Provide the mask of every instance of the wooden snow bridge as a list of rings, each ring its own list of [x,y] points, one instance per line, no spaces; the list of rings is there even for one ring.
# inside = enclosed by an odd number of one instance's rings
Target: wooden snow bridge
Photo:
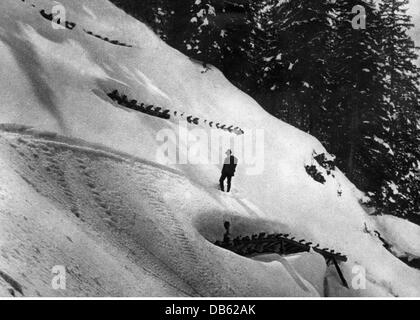
[[[347,282],[339,266],[339,263],[347,261],[347,257],[339,252],[336,252],[328,248],[320,248],[319,244],[314,246],[311,242],[307,242],[304,240],[297,240],[288,234],[271,234],[261,233],[256,235],[241,237],[237,237],[231,240],[227,232],[224,237],[224,241],[216,241],[215,245],[223,248],[245,257],[251,257],[260,254],[276,253],[280,255],[287,255],[310,251],[311,249],[324,257],[328,265],[334,264],[335,267],[343,285],[348,288]]]

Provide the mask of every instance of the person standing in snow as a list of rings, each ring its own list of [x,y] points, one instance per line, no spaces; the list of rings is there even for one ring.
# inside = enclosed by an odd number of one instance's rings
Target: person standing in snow
[[[226,153],[227,156],[224,162],[223,168],[221,174],[220,180],[219,181],[220,185],[220,189],[224,192],[224,181],[227,180],[227,192],[230,192],[231,188],[231,180],[235,173],[238,161],[236,157],[234,157],[231,150],[227,150]]]

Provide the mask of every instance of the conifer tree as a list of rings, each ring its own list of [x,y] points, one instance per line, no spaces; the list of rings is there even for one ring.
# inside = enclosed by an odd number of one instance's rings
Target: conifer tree
[[[283,101],[302,115],[301,128],[321,138],[322,134],[322,126],[321,122],[324,118],[325,104],[329,89],[328,63],[331,47],[333,28],[332,4],[330,0],[296,0],[283,3],[278,3],[272,6],[272,14],[267,36],[271,37],[263,62],[265,71],[265,86],[272,91],[280,91],[287,100]]]
[[[197,0],[191,5],[190,16],[190,26],[184,44],[187,54],[191,57],[204,62],[204,63],[213,65],[221,70],[229,80],[242,89],[246,91],[251,87],[254,81],[252,69],[253,63],[253,56],[255,52],[254,38],[255,32],[254,13],[253,9],[255,6],[254,2],[250,0],[233,1],[221,0]]]
[[[380,31],[380,17],[374,6],[365,0],[341,0],[336,3],[337,18],[336,37],[333,53],[334,58],[330,63],[331,73],[331,80],[333,84],[332,93],[329,103],[331,109],[335,104],[337,116],[333,130],[331,144],[333,151],[340,161],[340,166],[346,173],[359,187],[368,188],[380,183],[382,171],[376,179],[368,179],[377,174],[378,166],[381,162],[377,155],[374,136],[384,125],[386,112],[383,99],[384,90],[383,57],[380,51],[379,35]],[[364,8],[366,15],[366,26],[358,29],[354,23],[356,16],[353,9],[356,5]]]

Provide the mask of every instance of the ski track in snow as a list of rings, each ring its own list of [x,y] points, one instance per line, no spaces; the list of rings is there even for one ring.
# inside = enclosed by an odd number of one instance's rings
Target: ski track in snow
[[[153,292],[141,290],[141,283],[133,283],[130,291],[113,287],[118,284],[101,284],[103,278],[98,276],[86,281],[86,268],[95,266],[80,267],[80,263],[67,262],[71,280],[91,286],[76,290],[78,295],[83,293],[94,296],[119,295],[185,295],[189,296],[234,295],[239,292],[243,295],[253,295],[253,286],[244,282],[240,285],[232,283],[219,275],[213,268],[223,268],[223,257],[218,257],[212,262],[211,253],[221,251],[208,243],[192,226],[192,218],[182,212],[176,213],[170,204],[173,193],[183,185],[187,190],[196,187],[174,170],[152,165],[139,159],[127,158],[96,147],[77,146],[77,141],[51,134],[13,128],[8,127],[0,133],[0,164],[3,169],[9,168],[17,174],[17,179],[43,198],[59,212],[57,217],[64,226],[70,221],[90,237],[113,258],[116,251],[123,253],[144,275],[160,283],[161,288]],[[78,260],[69,253],[62,252],[62,248],[39,238],[38,230],[29,227],[15,235],[11,232],[3,233],[27,252],[27,240],[19,237],[29,234],[32,238],[32,244],[36,246],[32,268],[42,268],[44,286],[49,283],[51,265],[44,266],[51,258],[44,255],[50,246],[71,260]],[[285,269],[290,281],[295,283],[308,295],[315,295],[314,288],[309,289],[290,267]],[[10,265],[16,265],[22,268],[21,274],[27,274],[27,253],[21,253],[15,262],[4,264],[0,258],[0,271]],[[20,187],[21,196],[15,199],[28,202],[24,188]],[[92,253],[82,245],[77,254],[88,255]],[[0,218],[8,208],[8,202],[2,202]],[[24,281],[24,294],[31,284]],[[35,293],[41,295],[55,295],[50,292]],[[44,210],[43,206],[36,206],[36,210]],[[65,236],[72,243],[78,241]],[[2,250],[7,250],[7,245],[1,245]],[[264,295],[262,291],[255,295]],[[8,287],[6,282],[2,287]]]

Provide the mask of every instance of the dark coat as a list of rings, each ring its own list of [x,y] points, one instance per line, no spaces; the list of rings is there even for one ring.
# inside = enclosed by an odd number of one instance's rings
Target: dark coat
[[[225,159],[222,171],[222,174],[226,176],[231,176],[231,177],[235,175],[237,164],[238,161],[236,157],[232,156],[230,156]]]

